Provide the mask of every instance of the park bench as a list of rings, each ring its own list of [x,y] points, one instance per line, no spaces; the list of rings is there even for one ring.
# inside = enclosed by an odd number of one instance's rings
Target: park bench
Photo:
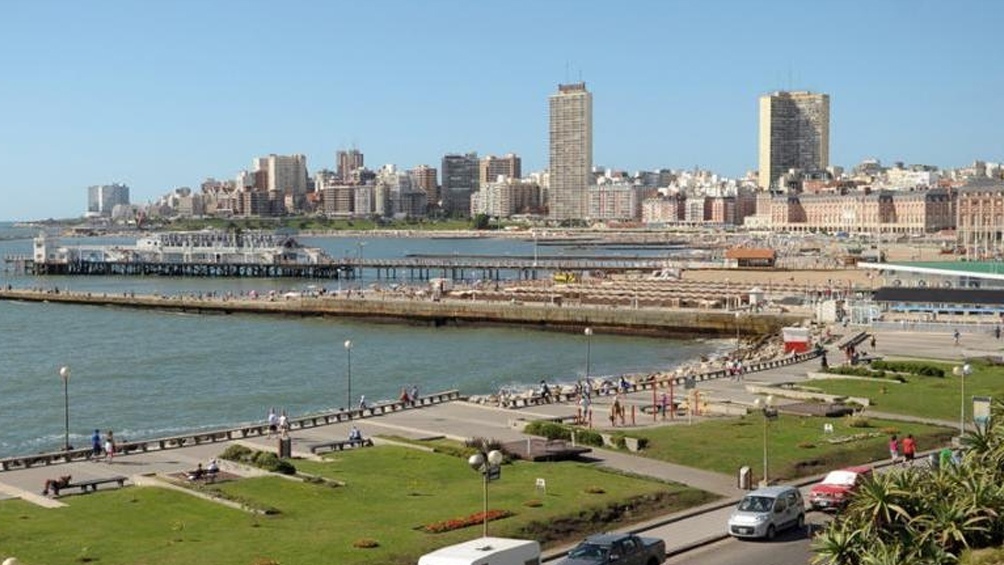
[[[98,486],[102,484],[117,483],[119,487],[123,487],[127,477],[123,476],[116,476],[104,478],[90,479],[72,482],[65,486],[58,488],[59,492],[74,488],[80,489],[84,493],[93,492],[97,490]]]
[[[367,438],[356,440],[338,440],[312,444],[309,448],[312,454],[316,454],[325,451],[340,451],[346,448],[361,447],[368,447],[374,445],[372,439]]]

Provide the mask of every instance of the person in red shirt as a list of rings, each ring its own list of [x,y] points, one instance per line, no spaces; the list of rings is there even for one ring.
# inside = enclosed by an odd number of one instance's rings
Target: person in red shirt
[[[907,465],[912,465],[916,452],[916,444],[912,434],[908,434],[906,438],[903,439],[902,443],[902,447],[904,459],[904,463]]]

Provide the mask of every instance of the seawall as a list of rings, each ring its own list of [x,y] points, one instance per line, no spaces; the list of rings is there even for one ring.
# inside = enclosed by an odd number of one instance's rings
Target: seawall
[[[806,317],[790,314],[733,312],[707,309],[621,308],[603,306],[536,304],[450,299],[437,301],[382,294],[348,298],[341,297],[247,298],[229,299],[182,296],[116,295],[10,289],[0,291],[0,300],[57,303],[167,310],[207,314],[264,314],[294,316],[337,316],[376,321],[401,322],[434,325],[518,325],[558,331],[580,331],[586,327],[609,333],[674,337],[716,336],[727,337],[740,334],[746,338],[777,333],[782,327],[801,324]]]

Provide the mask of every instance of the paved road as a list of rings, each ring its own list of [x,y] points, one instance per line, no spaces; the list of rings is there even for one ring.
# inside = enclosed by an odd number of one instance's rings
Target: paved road
[[[459,401],[358,420],[356,424],[366,436],[399,436],[411,438],[442,436],[461,440],[470,437],[489,437],[509,441],[522,439],[521,423],[539,418],[572,415],[576,409],[572,405],[553,404],[518,410],[502,409]],[[687,512],[661,518],[656,533],[665,539],[670,553],[724,538],[724,524],[731,505],[742,493],[736,487],[734,477],[638,457],[623,452],[595,449],[591,455],[601,465],[682,483],[722,495],[725,503],[716,510],[705,512]],[[53,507],[64,503],[39,495],[45,479],[71,473],[75,479],[98,478],[121,474],[131,477],[134,483],[148,482],[150,475],[173,473],[194,468],[197,464],[217,455],[227,446],[224,442],[116,457],[115,462],[81,462],[0,472],[0,497],[20,497],[33,503]],[[953,361],[976,355],[1001,352],[1002,343],[989,335],[966,335],[959,346],[954,345],[950,328],[943,333],[929,334],[877,331],[877,355],[932,358]],[[740,382],[726,379],[701,384],[700,388],[712,399],[751,405],[755,396],[746,387],[753,383],[773,384],[804,380],[806,372],[818,367],[815,361],[750,375]],[[292,435],[294,455],[310,456],[308,446],[312,443],[346,438],[350,424],[344,423],[297,431]],[[628,403],[639,406],[651,403],[651,393],[639,392],[628,396]],[[243,441],[259,448],[276,449],[275,440],[257,438]],[[223,462],[224,470],[244,474],[254,472]],[[664,425],[651,422],[651,417],[639,415],[636,424],[640,426]],[[599,399],[594,406],[598,414],[606,414],[605,399]],[[838,362],[838,353],[830,354],[831,363]]]

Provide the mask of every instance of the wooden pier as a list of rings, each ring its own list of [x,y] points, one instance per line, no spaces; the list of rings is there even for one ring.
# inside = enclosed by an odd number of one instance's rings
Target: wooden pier
[[[70,276],[148,276],[193,277],[278,278],[299,278],[325,280],[352,279],[364,278],[368,271],[372,278],[380,280],[427,281],[435,277],[457,281],[474,280],[491,281],[512,280],[536,280],[557,272],[574,273],[580,276],[658,270],[666,267],[666,260],[654,257],[638,258],[519,258],[479,256],[433,257],[414,257],[394,259],[345,257],[318,264],[284,263],[170,262],[124,261],[92,261],[36,262],[32,257],[5,257],[6,262],[13,265],[16,272],[37,276],[53,275]]]

